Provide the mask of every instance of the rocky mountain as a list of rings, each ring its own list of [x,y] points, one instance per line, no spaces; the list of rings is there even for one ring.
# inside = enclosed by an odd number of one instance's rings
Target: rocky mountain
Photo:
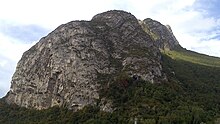
[[[136,122],[140,124],[220,124],[220,58],[209,56],[184,49],[179,44],[172,32],[171,28],[149,18],[142,21],[135,18],[132,14],[123,11],[113,10],[95,15],[90,21],[73,21],[62,25],[46,36],[41,39],[37,44],[24,53],[20,61],[19,61],[11,82],[11,88],[7,95],[2,99],[0,99],[0,123],[3,124],[11,123],[16,124],[37,123],[41,124],[48,123],[67,124],[65,123],[84,124],[131,124]]]
[[[155,43],[156,47],[162,50],[172,50],[178,46],[180,47],[180,46],[177,40],[173,34],[171,27],[168,25],[163,25],[159,22],[151,19],[149,18],[144,19],[143,21],[139,21],[144,31],[148,33]]]
[[[110,100],[100,96],[99,91],[104,87],[108,87],[114,81],[125,76],[131,77],[135,80],[141,79],[153,83],[160,83],[167,81],[167,77],[163,70],[161,63],[161,56],[160,49],[172,49],[179,45],[169,26],[165,26],[158,22],[148,18],[142,21],[138,21],[132,14],[122,11],[113,10],[115,11],[109,11],[95,15],[90,21],[73,21],[62,25],[46,36],[42,38],[39,42],[24,53],[17,65],[16,71],[12,77],[11,88],[4,100],[9,104],[15,104],[22,107],[40,109],[44,109],[55,106],[61,106],[76,110],[80,109],[87,105],[96,105],[98,100],[102,110],[107,111],[112,111],[111,102]]]

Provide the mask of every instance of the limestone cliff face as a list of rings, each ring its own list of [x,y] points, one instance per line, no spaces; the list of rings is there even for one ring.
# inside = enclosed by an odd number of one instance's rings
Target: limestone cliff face
[[[98,92],[101,86],[100,83],[105,76],[104,85],[108,85],[118,74],[125,73],[130,76],[139,76],[143,79],[153,83],[166,80],[166,76],[162,72],[162,67],[160,63],[160,52],[158,47],[149,35],[144,31],[136,18],[132,14],[122,11],[117,11],[115,10],[102,13],[93,17],[91,21],[73,21],[60,26],[48,35],[44,37],[34,46],[24,53],[17,65],[16,71],[13,76],[10,90],[5,98],[8,104],[16,104],[23,107],[41,109],[45,109],[57,105],[66,107],[74,110],[78,110],[87,105],[94,105],[98,100],[104,101],[100,97]],[[111,111],[111,102],[108,102],[107,105],[102,105],[104,111]]]
[[[166,25],[166,26],[157,21],[153,20],[149,18],[146,19],[142,21],[139,21],[139,22],[141,25],[144,31],[149,34],[154,41],[156,46],[162,50],[173,50],[175,47],[180,46],[172,31],[171,27],[168,25]]]

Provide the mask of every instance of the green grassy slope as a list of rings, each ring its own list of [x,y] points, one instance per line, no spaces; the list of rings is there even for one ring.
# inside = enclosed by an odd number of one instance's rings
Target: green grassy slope
[[[209,124],[216,124],[220,123],[220,75],[219,58],[216,58],[207,56],[182,49],[179,49],[175,51],[164,52],[162,59],[162,63],[164,70],[168,78],[168,82],[158,84],[154,84],[141,80],[134,80],[131,78],[125,76],[119,77],[106,89],[104,88],[100,90],[101,97],[105,97],[112,100],[115,108],[114,112],[110,113],[99,111],[99,103],[95,106],[89,106],[75,113],[64,108],[60,108],[56,107],[40,111],[27,109],[5,104],[2,100],[0,103],[0,123],[36,123],[34,124],[41,123],[53,123],[96,124],[98,123],[103,124],[118,124],[116,123],[125,124],[123,123],[133,124],[135,116],[137,118],[139,124],[199,124],[203,122]]]
[[[173,59],[180,60],[182,60],[190,62],[197,64],[205,65],[207,66],[220,67],[220,58],[210,56],[202,54],[201,54],[191,51],[181,48],[176,48],[176,50],[170,51],[164,51],[164,53]]]

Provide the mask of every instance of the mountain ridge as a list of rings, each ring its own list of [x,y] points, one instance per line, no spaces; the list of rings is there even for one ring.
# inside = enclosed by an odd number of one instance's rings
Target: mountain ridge
[[[31,113],[23,116],[37,117],[34,113],[55,112],[54,116],[50,114],[55,121],[57,117],[64,117],[57,120],[61,123],[67,123],[66,116],[72,120],[69,123],[99,123],[103,122],[114,123],[134,123],[132,118],[137,117],[141,123],[197,123],[208,122],[212,123],[217,122],[220,114],[218,95],[220,92],[219,74],[220,70],[219,66],[220,58],[215,58],[189,51],[181,47],[174,35],[171,28],[156,21],[148,18],[142,21],[136,19],[134,15],[124,11],[112,10],[95,15],[90,21],[72,21],[59,27],[42,39],[30,49],[24,53],[17,66],[15,74],[13,75],[11,89],[3,99],[5,102],[0,102],[0,111],[13,113],[21,107],[21,112]],[[48,122],[49,118],[39,116],[47,120],[41,123]],[[19,107],[13,110],[14,104]],[[8,106],[9,110],[2,107]],[[72,114],[69,110],[76,113]]]
[[[95,104],[95,100],[100,99],[98,92],[100,86],[103,85],[108,85],[108,83],[116,79],[117,75],[125,75],[138,77],[151,82],[160,82],[167,79],[162,71],[162,67],[160,61],[161,56],[158,48],[149,36],[143,31],[136,18],[132,14],[122,11],[108,11],[94,16],[90,21],[73,21],[60,26],[47,36],[43,38],[35,45],[23,54],[22,58],[18,63],[16,71],[12,78],[12,82],[11,89],[6,97],[6,101],[11,104],[12,103],[29,108],[43,109],[54,106],[66,106],[69,108],[78,110],[89,104]],[[109,79],[100,80],[99,77],[103,77],[104,75],[108,75]],[[101,84],[97,82],[106,82],[107,84]]]

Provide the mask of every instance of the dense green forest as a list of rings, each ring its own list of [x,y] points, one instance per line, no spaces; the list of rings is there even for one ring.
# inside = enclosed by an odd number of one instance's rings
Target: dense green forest
[[[104,89],[100,90],[101,97],[106,97],[112,100],[115,109],[113,113],[104,112],[99,110],[99,105],[95,106],[88,106],[77,112],[73,112],[64,108],[55,107],[45,110],[40,111],[21,108],[15,105],[7,105],[2,99],[0,102],[0,124],[8,124],[6,123],[15,124],[33,124],[31,123],[40,124],[69,124],[117,124],[117,123],[121,124],[125,123],[132,124],[134,123],[134,118],[137,118],[138,124],[198,124],[205,123],[209,124],[220,123],[220,59],[207,56],[184,50],[177,50],[172,52],[166,52],[162,57],[162,62],[164,70],[168,77],[168,81],[163,83],[156,83],[152,84],[141,79],[135,80],[131,78],[124,76],[119,77],[116,81],[112,82],[108,90]]]

